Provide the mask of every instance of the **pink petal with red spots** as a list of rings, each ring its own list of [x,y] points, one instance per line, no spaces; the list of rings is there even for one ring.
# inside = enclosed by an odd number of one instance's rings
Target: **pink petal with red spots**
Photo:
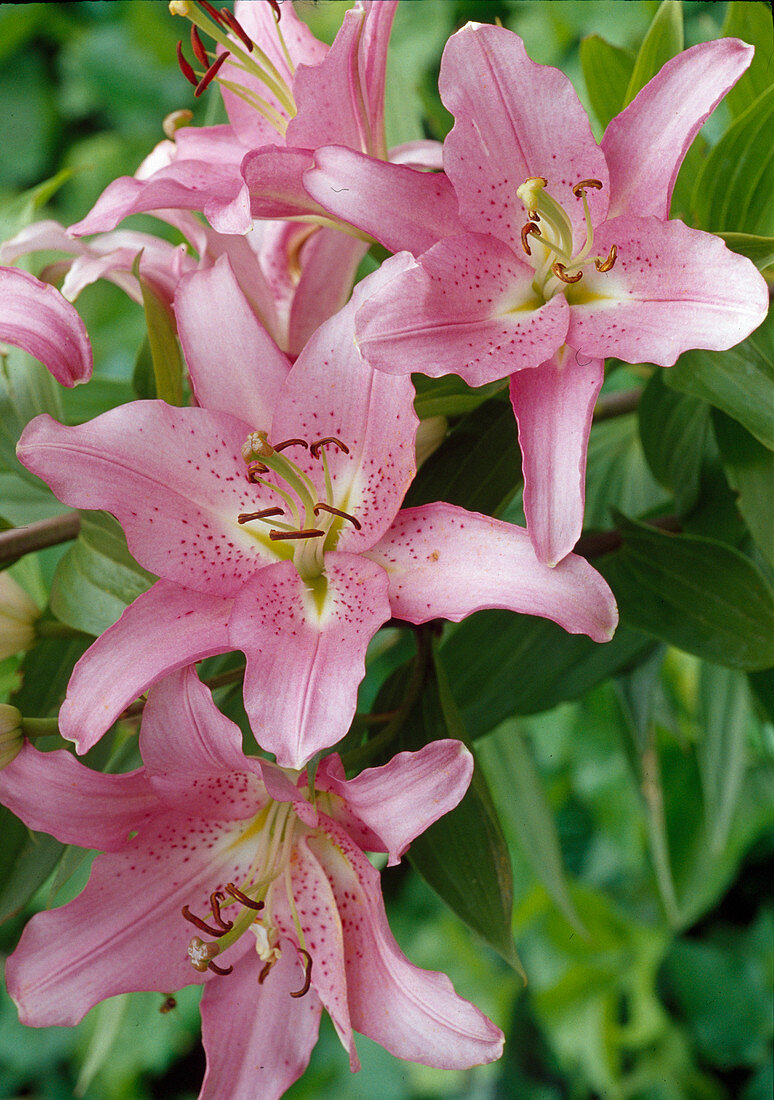
[[[623,111],[610,122],[601,143],[610,174],[610,218],[623,214],[668,218],[673,186],[683,158],[703,123],[751,63],[754,51],[752,47],[736,39],[724,38],[694,46],[668,61]]]
[[[318,820],[317,810],[309,801],[299,788],[298,781],[304,782],[300,777],[295,783],[285,770],[269,761],[260,759],[260,770],[266,790],[271,798],[278,802],[291,802],[296,815],[307,825],[313,828],[317,826]]]
[[[585,496],[585,475],[588,440],[594,406],[604,378],[604,363],[563,347],[553,358],[533,370],[514,373],[510,381],[510,396],[518,424],[524,479],[524,507],[528,530],[537,558],[548,565],[555,565],[571,551],[581,534]]]
[[[363,677],[366,647],[377,630],[390,617],[386,578],[380,568],[361,556],[332,552],[327,554],[325,576],[316,590],[301,578],[290,561],[279,563],[261,571],[236,599],[229,626],[230,647],[244,650],[247,660],[244,688],[245,705],[256,740],[266,750],[275,754],[279,765],[300,769],[316,751],[332,746],[346,734],[355,712],[358,686]]]
[[[173,671],[197,660],[223,653],[229,649],[227,623],[233,600],[210,596],[160,580],[130,605],[118,621],[101,635],[75,665],[59,715],[59,726],[62,736],[74,742],[79,753],[84,753],[94,745],[128,705],[151,685]]]
[[[255,845],[238,843],[245,826],[227,821],[204,821],[169,812],[147,825],[119,852],[97,857],[85,890],[66,906],[37,914],[24,930],[19,946],[6,964],[7,987],[18,1008],[21,1021],[30,1026],[74,1026],[96,1002],[127,991],[150,990],[165,992],[205,980],[190,964],[186,949],[196,930],[180,913],[185,904],[198,916],[210,913],[209,895],[228,881],[237,880],[247,872]],[[248,945],[246,936],[222,955],[222,966],[235,963]]]
[[[317,150],[314,155],[314,167],[304,172],[304,186],[309,194],[332,214],[368,234],[392,252],[408,250],[417,256],[445,236],[463,233],[465,228],[458,214],[457,197],[447,177],[440,173],[430,173],[376,159],[343,147],[329,146]]]
[[[235,820],[253,816],[267,800],[258,762],[248,760],[242,752],[242,735],[239,727],[224,716],[214,704],[210,690],[201,683],[191,665],[170,674],[150,690],[143,714],[140,735],[140,749],[153,790],[167,806],[203,817]]]
[[[558,294],[543,306],[531,288],[535,272],[500,241],[477,233],[442,239],[368,300],[357,313],[355,329],[359,349],[371,366],[393,374],[424,373],[434,377],[450,373],[460,374],[470,385],[479,386],[544,361],[564,342],[569,317],[565,297]]]
[[[592,134],[588,118],[568,77],[556,68],[536,64],[527,55],[521,38],[501,27],[469,23],[449,39],[442,58],[439,86],[443,102],[455,117],[455,126],[444,142],[444,167],[460,199],[461,217],[469,229],[492,234],[520,250],[520,230],[528,218],[516,190],[527,177],[545,177],[549,193],[564,206],[573,223],[575,250],[585,241],[585,224],[582,204],[572,195],[572,187],[583,178],[595,178],[603,184],[603,190],[592,190],[587,197],[595,224],[605,218],[608,200],[606,161]]]
[[[47,482],[60,499],[74,507],[102,508],[114,514],[125,530],[130,551],[143,566],[164,578],[213,595],[233,595],[262,564],[276,559],[266,534],[251,531],[237,522],[238,514],[261,509],[261,487],[248,482],[241,447],[253,426],[222,413],[212,413],[200,408],[173,408],[160,401],[142,401],[115,408],[82,425],[66,428],[44,414],[27,425],[16,450],[22,463]]]
[[[295,952],[287,947],[262,984],[258,980],[264,965],[254,950],[247,950],[229,976],[207,983],[201,999],[202,1039],[207,1059],[207,1068],[198,1100],[257,1100],[277,1100],[304,1072],[317,1039],[322,1003],[313,989],[301,998],[291,998],[290,993],[300,988],[303,978]]]
[[[298,112],[287,127],[287,145],[314,149],[322,145],[339,144],[384,158],[387,153],[384,141],[384,89],[388,42],[397,0],[379,0],[358,5],[346,12],[340,29],[324,61],[313,69],[302,65],[296,72],[293,88]]]
[[[92,371],[92,351],[84,323],[74,308],[54,287],[42,282],[27,272],[13,268],[0,268],[0,340],[21,348],[42,363],[61,384],[71,387],[90,378]]]
[[[682,352],[695,347],[722,351],[744,340],[765,318],[769,302],[767,285],[751,261],[730,251],[719,237],[690,228],[678,221],[662,222],[655,217],[639,218],[624,216],[607,223],[595,234],[594,247],[604,256],[614,243],[619,251],[614,269],[603,274],[587,267],[582,283],[570,290],[571,313],[567,344],[590,357],[615,356],[631,363],[648,362],[671,367]]]
[[[600,574],[584,559],[570,554],[554,569],[539,562],[525,529],[451,505],[438,503],[400,511],[389,533],[367,554],[387,571],[390,583],[390,599],[393,615],[418,624],[437,617],[459,621],[474,611],[486,608],[502,608],[552,619],[570,633],[586,633],[595,641],[609,641],[619,620],[612,592]]]
[[[317,773],[316,788],[334,791],[343,801],[340,814],[335,808],[330,813],[363,848],[389,852],[391,866],[398,863],[411,842],[439,818],[457,805],[467,790],[473,773],[473,757],[461,742],[447,739],[433,742],[417,752],[402,752],[393,757],[386,765],[365,770],[350,780]],[[381,841],[377,849],[370,847],[368,842],[373,835]]]
[[[175,310],[180,338],[198,403],[210,411],[230,413],[237,411],[241,419],[256,428],[268,429],[277,395],[290,369],[290,363],[255,315],[236,279],[228,258],[224,254],[211,268],[188,275],[180,284],[175,297]],[[213,311],[218,319],[217,327],[213,328]]]
[[[347,995],[348,975],[346,971],[341,921],[333,890],[319,861],[317,846],[312,847],[310,837],[300,836],[295,845],[290,871],[295,910],[303,933],[303,946],[312,959],[311,976],[312,986],[332,1020],[341,1041],[350,1056],[350,1068],[356,1072],[360,1067],[352,1032]],[[294,916],[288,903],[284,882],[278,882],[271,890],[267,904],[282,935],[281,946],[283,953],[296,958],[296,985],[289,987],[298,991],[303,984],[304,974],[299,955],[293,950],[299,939]]]
[[[0,771],[0,801],[32,830],[50,833],[64,843],[105,850],[116,850],[124,846],[130,832],[159,811],[160,804],[143,769],[121,775],[107,775],[92,771],[76,761],[70,753],[63,750],[41,753],[26,741],[17,757]]]
[[[316,331],[291,371],[281,393],[269,438],[275,441],[298,436],[310,443],[331,436],[346,444],[349,454],[332,445],[327,446],[326,455],[332,479],[335,506],[355,516],[361,528],[345,520],[336,547],[353,551],[370,546],[382,536],[397,511],[415,473],[415,437],[418,421],[413,408],[414,391],[409,378],[397,379],[373,371],[360,357],[353,338],[353,319],[363,292],[360,283],[351,303]],[[320,490],[319,500],[325,501],[322,460],[299,448],[292,452],[293,459],[309,474]],[[396,256],[374,274],[379,281],[404,266],[405,259]]]
[[[457,995],[446,975],[417,968],[402,954],[388,926],[377,873],[360,849],[334,821],[323,819],[322,824],[329,837],[311,836],[307,846],[315,854],[330,883],[340,917],[343,934],[349,1010],[354,1029],[376,1041],[397,1057],[444,1069],[460,1069],[497,1060],[502,1052],[504,1036],[478,1009]]]

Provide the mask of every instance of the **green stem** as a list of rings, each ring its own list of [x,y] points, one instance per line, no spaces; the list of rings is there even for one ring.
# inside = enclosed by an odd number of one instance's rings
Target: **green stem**
[[[22,730],[25,736],[30,739],[45,736],[59,735],[58,718],[29,718],[23,717],[21,724]]]
[[[78,512],[72,511],[44,520],[0,532],[0,561],[12,561],[28,553],[75,539],[80,531],[80,517]]]

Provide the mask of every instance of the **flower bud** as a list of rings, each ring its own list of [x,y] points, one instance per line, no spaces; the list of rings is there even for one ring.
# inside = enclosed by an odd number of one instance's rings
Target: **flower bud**
[[[22,747],[24,740],[21,712],[14,706],[7,704],[0,704],[0,770],[6,767],[18,754]]]
[[[442,416],[435,416],[419,421],[415,444],[417,469],[418,469],[443,442],[447,435],[448,425],[446,418]]]
[[[34,624],[40,615],[40,610],[29,596],[8,573],[8,571],[0,572],[0,660],[32,647],[36,637]]]

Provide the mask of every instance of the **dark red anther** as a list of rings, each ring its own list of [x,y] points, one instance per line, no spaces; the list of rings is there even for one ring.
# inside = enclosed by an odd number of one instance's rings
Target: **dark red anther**
[[[300,955],[304,956],[305,974],[305,978],[304,983],[301,989],[297,991],[291,991],[290,996],[296,998],[302,997],[309,991],[311,983],[312,959],[309,953],[305,950],[299,947],[297,949]]]
[[[319,458],[322,447],[330,443],[334,444],[337,448],[346,454],[349,454],[349,448],[341,441],[335,437],[325,437],[313,443],[310,447],[310,452],[314,458]]]
[[[314,510],[315,517],[321,509],[322,510],[331,514],[347,520],[351,522],[357,530],[361,530],[362,524],[352,515],[327,504],[321,502],[315,505]]]
[[[533,222],[528,222],[521,228],[521,239],[523,249],[527,255],[531,255],[531,250],[528,241],[528,236],[533,235],[538,237],[542,236],[541,232],[537,225]]]
[[[300,438],[292,438],[272,445],[275,452],[280,451],[292,445],[299,445],[306,449],[309,447],[308,442]]]
[[[572,191],[576,198],[581,199],[586,189],[590,188],[599,189],[603,188],[602,182],[596,179],[588,178],[580,181],[572,187]]]
[[[258,461],[248,463],[247,470],[247,480],[250,482],[255,483],[257,475],[268,473],[268,467],[264,464]]]
[[[190,29],[191,43],[192,49],[194,54],[197,59],[206,69],[210,64],[209,59],[196,26],[192,24]]]
[[[180,69],[185,78],[196,88],[199,83],[193,69],[183,54],[182,49],[182,41],[177,42],[177,56]]]
[[[192,913],[186,904],[181,911],[184,918],[191,923],[200,929],[217,938],[223,936],[227,930],[220,928],[216,928],[209,925],[204,921]]]
[[[227,8],[221,8],[221,15],[224,22],[233,33],[237,35],[245,46],[248,51],[252,52],[254,47],[254,43],[233,14]]]
[[[272,541],[287,540],[296,540],[311,537],[318,537],[326,535],[324,531],[317,529],[301,529],[303,530],[283,532],[273,530],[269,532],[269,537]]]
[[[200,97],[215,77],[226,60],[231,56],[228,50],[218,56],[199,82],[195,88],[194,95]]]
[[[278,0],[267,0],[274,11],[276,22],[279,23],[281,18],[281,11],[280,6]]]
[[[209,15],[215,20],[218,25],[223,26],[224,22],[221,15],[213,5],[206,0],[199,0],[200,4]]]
[[[210,900],[214,921],[223,931],[223,933],[230,931],[233,926],[233,922],[224,919],[221,914],[220,909],[220,902],[225,901],[225,894],[221,891],[215,891],[210,896]]]
[[[261,519],[284,515],[283,509],[278,507],[274,507],[251,513],[240,513],[237,518],[238,524],[243,524],[256,519]]]
[[[259,985],[263,983],[267,977],[273,966],[275,960],[270,960],[266,962],[259,975],[258,980]]]
[[[559,262],[554,262],[551,269],[554,275],[566,284],[573,284],[579,282],[583,276],[583,272],[579,271],[573,275],[566,274],[566,266]]]
[[[224,976],[230,974],[233,970],[233,966],[223,967],[219,966],[211,960],[208,963],[207,968],[217,974]]]
[[[234,884],[229,882],[225,886],[225,890],[244,905],[249,908],[258,911],[264,908],[264,901],[256,901],[245,894],[237,888]]]
[[[159,1008],[159,1012],[162,1014],[167,1014],[175,1008],[177,1004],[175,997],[171,994],[166,996],[165,1000]]]

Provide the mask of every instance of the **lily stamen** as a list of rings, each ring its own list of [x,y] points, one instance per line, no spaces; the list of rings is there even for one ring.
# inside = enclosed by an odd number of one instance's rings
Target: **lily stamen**
[[[341,451],[346,454],[350,454],[349,449],[342,441],[335,437],[325,437],[310,445],[310,452],[315,459],[320,457],[321,448],[330,443],[335,445]]]
[[[200,97],[215,77],[224,63],[231,55],[229,51],[225,51],[224,53],[220,54],[203,76],[197,85],[194,91],[195,97]]]
[[[551,267],[553,274],[563,282],[569,284],[573,284],[579,282],[583,276],[583,272],[579,271],[573,275],[566,274],[566,266],[559,262],[554,262]]]
[[[264,901],[256,901],[245,894],[236,887],[234,883],[228,882],[224,889],[243,905],[258,912],[264,908]]]
[[[182,42],[178,41],[176,49],[178,63],[182,73],[188,82],[197,88],[199,81],[192,67],[185,57],[182,50]]]
[[[614,243],[611,247],[607,257],[603,261],[599,258],[595,258],[594,263],[598,272],[606,272],[611,270],[615,263],[617,258],[617,247]]]
[[[528,256],[532,254],[528,241],[528,236],[533,235],[539,238],[543,236],[535,221],[530,221],[523,226],[521,230],[521,236],[522,246],[525,252]]]
[[[314,508],[315,517],[321,509],[328,513],[350,521],[357,530],[361,529],[362,525],[353,515],[322,502],[318,502]]]
[[[596,179],[589,178],[580,181],[572,187],[572,191],[576,198],[581,199],[584,193],[586,188],[602,189],[603,185],[602,182]]]
[[[308,450],[309,445],[306,441],[300,438],[292,438],[273,445],[272,444],[274,452],[280,451],[292,445],[299,445]]]
[[[203,931],[218,938],[224,935],[229,929],[220,928],[216,928],[209,925],[203,920],[192,913],[187,905],[184,905],[181,910],[183,917],[188,921]]]
[[[220,948],[217,942],[206,943],[199,937],[193,937],[188,946],[189,959],[196,970],[200,972],[210,970],[220,975],[226,975],[232,972],[233,966],[221,967],[212,961],[220,952]]]
[[[221,927],[224,933],[230,931],[233,926],[233,922],[224,919],[221,914],[220,907],[220,902],[225,901],[225,894],[219,890],[213,892],[210,896],[210,900],[214,922]]]
[[[291,991],[290,996],[296,998],[302,997],[309,991],[311,984],[312,960],[311,955],[305,949],[298,947],[297,950],[300,955],[304,956],[305,974],[305,978],[304,983],[301,989],[297,991]]]
[[[231,12],[224,7],[221,10],[222,19],[233,33],[237,35],[245,46],[249,53],[252,53],[254,49],[254,43],[247,33]]]
[[[285,532],[273,530],[269,532],[269,537],[272,541],[285,540],[294,540],[324,536],[325,532],[319,529],[301,529],[303,530]]]
[[[204,67],[208,68],[210,64],[209,56],[203,44],[197,28],[193,23],[190,28],[191,46],[195,56]]]
[[[237,518],[237,523],[242,524],[258,519],[265,519],[278,516],[285,514],[283,509],[278,507],[274,507],[251,513],[240,513]]]

